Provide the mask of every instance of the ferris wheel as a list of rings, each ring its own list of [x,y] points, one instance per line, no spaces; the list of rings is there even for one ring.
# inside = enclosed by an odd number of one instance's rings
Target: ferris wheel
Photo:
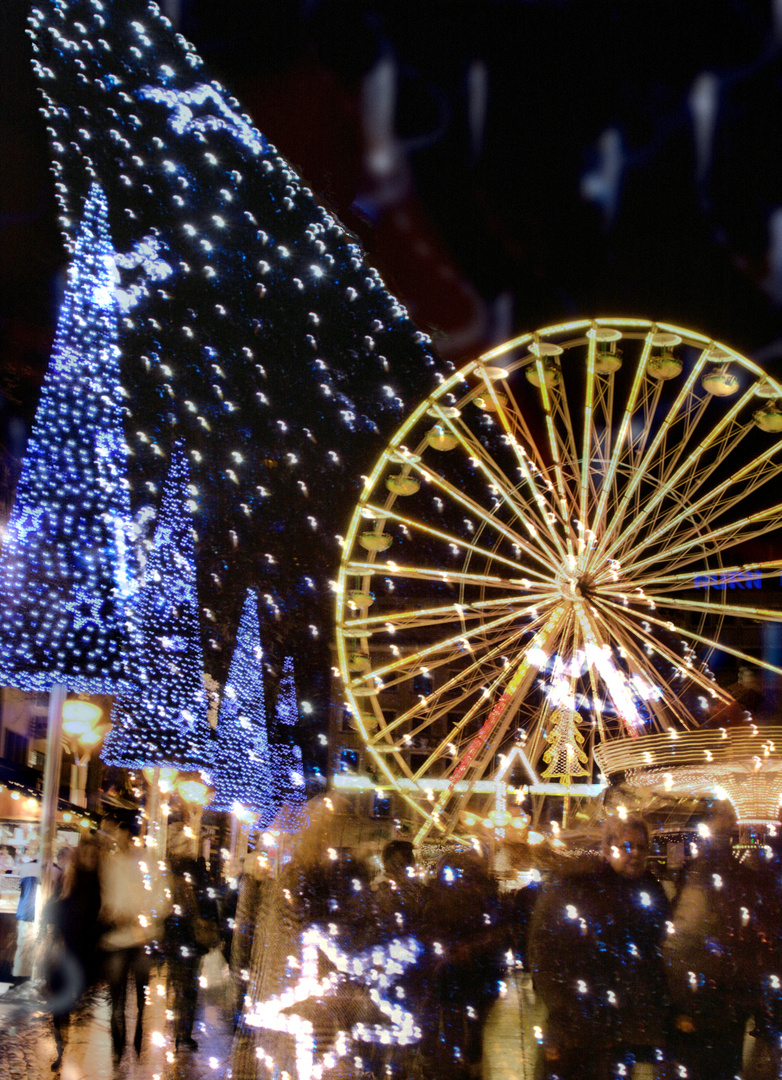
[[[512,819],[504,800],[512,770],[528,791],[557,783],[571,791],[596,779],[595,748],[656,733],[679,733],[718,723],[731,702],[724,675],[741,664],[782,674],[762,650],[763,624],[782,621],[780,581],[782,509],[782,387],[753,361],[698,332],[641,319],[597,318],[552,326],[516,338],[460,368],[412,411],[390,441],[367,479],[345,539],[337,586],[337,648],[347,710],[369,753],[378,786],[396,789],[419,816],[419,836],[460,836],[472,816],[497,809],[497,792],[502,789],[501,824]]]

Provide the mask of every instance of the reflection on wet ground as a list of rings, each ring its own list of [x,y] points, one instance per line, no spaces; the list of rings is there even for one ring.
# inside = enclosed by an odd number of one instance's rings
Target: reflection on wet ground
[[[66,1080],[101,1080],[112,1077],[122,1080],[203,1080],[229,1076],[233,1021],[224,1006],[222,990],[202,990],[194,1036],[198,1043],[198,1051],[175,1050],[170,1020],[166,1017],[165,973],[153,973],[149,988],[149,1003],[145,1011],[143,1041],[140,1056],[129,1044],[118,1064],[113,1059],[109,1029],[109,1004],[107,991],[102,987],[72,1015],[60,1070],[51,1071],[56,1055],[51,1019],[42,1007],[42,998],[27,986],[10,990],[0,998],[0,1080],[36,1080],[54,1075]],[[129,994],[128,1027],[132,1031],[135,1024],[135,1003]]]
[[[229,1077],[233,1023],[220,990],[202,990],[194,1035],[198,1043],[198,1051],[175,1051],[170,1022],[166,1019],[165,982],[164,973],[156,973],[151,980],[142,1051],[138,1058],[130,1044],[118,1065],[113,1062],[109,1029],[108,993],[102,988],[73,1015],[60,1070],[52,1073],[51,1066],[56,1056],[51,1020],[42,1007],[40,996],[23,987],[0,996],[0,1080],[36,1080],[54,1075],[64,1080],[210,1080]],[[534,1024],[539,1022],[538,1009],[524,980],[508,980],[506,994],[496,1002],[487,1020],[484,1036],[483,1080],[533,1080],[534,1064],[530,1053],[524,1054],[523,1041],[529,1047],[534,1044]],[[135,1004],[128,1002],[128,1029],[135,1023]],[[522,1019],[527,1038],[522,1041]]]

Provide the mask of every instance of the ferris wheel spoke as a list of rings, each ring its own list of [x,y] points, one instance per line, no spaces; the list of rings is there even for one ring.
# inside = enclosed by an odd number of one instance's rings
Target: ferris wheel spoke
[[[689,610],[711,615],[749,617],[762,621],[775,622],[780,622],[780,611],[736,604],[718,603],[710,603],[706,601],[692,601],[681,598],[670,598],[652,593],[651,595],[657,607],[675,608],[681,610]]]
[[[503,500],[531,534],[541,543],[539,528],[548,536],[549,543],[564,557],[564,552],[559,535],[554,527],[557,522],[557,514],[546,502],[546,498],[536,481],[526,454],[514,435],[509,423],[507,410],[498,401],[497,413],[515,456],[516,463],[531,496],[538,515],[536,525],[525,513],[529,508],[519,502],[516,496],[516,487],[504,474],[486,448],[477,439],[468,443],[461,439],[463,446],[470,452],[472,461],[484,474],[494,495],[502,493]],[[460,437],[458,428],[447,416],[444,421],[455,436]]]
[[[526,608],[517,606],[526,598],[517,596],[483,601],[479,600],[464,604],[450,603],[446,605],[402,611],[392,611],[377,615],[346,619],[343,624],[344,630],[348,632],[348,636],[356,636],[359,630],[365,629],[371,634],[378,628],[385,627],[391,635],[398,629],[406,629],[438,625],[452,625],[455,617],[466,625],[466,620],[483,618],[485,613],[504,609],[512,605],[520,617],[529,617],[541,600],[534,594],[530,606]],[[554,594],[549,592],[541,598],[549,601]]]
[[[726,588],[751,590],[760,588],[763,580],[779,577],[782,570],[782,559],[761,562],[744,562],[726,566],[721,564],[714,567],[704,567],[700,574],[693,576],[691,571],[679,574],[649,575],[645,577],[635,577],[634,584],[644,589],[657,587],[673,591],[680,589],[704,588],[705,590]]]
[[[686,509],[670,510],[663,515],[663,524],[654,531],[668,530],[674,523],[715,503],[735,485],[746,479],[748,489],[742,489],[742,497],[766,483],[782,471],[782,466],[771,461],[782,445],[782,441],[775,443],[724,481],[693,502],[692,495],[709,479],[724,460],[724,455],[719,454],[719,437],[703,442],[687,459],[668,481],[663,482],[641,512],[637,514],[623,538],[621,557],[630,557],[637,546],[628,553],[628,543],[640,534],[650,514],[657,512],[676,495],[678,485],[686,481],[685,495],[676,500]],[[754,395],[748,390],[715,431],[720,437],[728,435],[731,425],[727,422],[736,418],[740,406]],[[615,543],[606,552],[607,556],[618,554],[619,545]],[[703,468],[699,469],[699,462],[707,453],[711,455]],[[740,437],[748,430],[745,423],[739,431]]]
[[[562,469],[563,451],[568,455],[577,468],[577,459],[565,393],[561,378],[556,386],[548,387],[546,380],[543,362],[540,352],[540,342],[537,338],[534,346],[538,351],[534,361],[538,377],[547,440],[554,473],[556,493],[568,557],[573,562],[575,555],[573,534],[570,524],[572,516],[577,508],[571,501],[572,496],[570,489],[566,487]],[[558,430],[554,420],[559,412],[566,437],[565,447],[561,445]]]
[[[782,463],[770,461],[767,456],[763,455],[733,477],[691,504],[687,508],[669,516],[660,527],[654,530],[652,536],[657,537],[683,524],[688,524],[693,532],[692,515],[703,513],[708,509],[711,521],[721,516],[759,489],[782,474]],[[743,488],[738,487],[739,481],[744,479],[748,481]],[[775,452],[781,444],[777,444],[771,451]]]
[[[416,652],[362,673],[356,684],[365,684],[371,679],[377,679],[399,670],[412,663],[417,663],[425,658],[456,649],[458,645],[469,652],[480,640],[480,636],[518,619],[518,613],[514,611],[490,622],[451,636],[445,639],[423,647]]]
[[[596,437],[594,422],[596,387],[596,377],[595,364],[597,345],[597,336],[593,333],[588,340],[586,389],[580,481],[579,520],[586,523],[590,495],[594,490],[592,479],[594,467],[593,462],[597,462],[599,468],[603,464],[604,456],[597,457],[602,445]],[[604,431],[610,430],[610,426],[606,425]]]
[[[493,588],[506,588],[510,592],[519,593],[533,587],[530,583],[523,585],[521,579],[508,579],[493,575],[478,573],[466,573],[455,570],[443,570],[430,567],[401,566],[392,560],[386,563],[368,562],[352,562],[347,565],[347,572],[351,575],[359,577],[381,574],[388,577],[401,577],[438,583],[462,584]]]
[[[639,671],[644,672],[644,661],[640,650],[646,653],[649,649],[665,658],[678,673],[694,682],[707,694],[730,700],[713,680],[696,667],[687,664],[687,659],[680,656],[660,637],[651,638],[650,632],[643,626],[657,620],[650,620],[645,613],[614,607],[613,614],[607,616],[631,635],[636,643],[635,654],[639,662]],[[674,712],[680,711],[678,699],[669,698],[665,701]],[[653,678],[664,683],[670,690],[670,686],[661,673],[655,669]],[[668,622],[664,627],[671,632],[679,632],[680,628]],[[649,679],[648,664],[645,664],[647,671],[644,677]]]
[[[481,701],[477,704],[485,707],[486,695],[484,691],[486,680],[486,665],[494,662],[501,658],[505,651],[510,652],[512,648],[520,643],[522,638],[528,635],[523,631],[518,631],[511,635],[501,644],[491,649],[484,655],[475,659],[430,694],[424,702],[418,702],[388,724],[381,734],[389,735],[409,722],[414,722],[429,710],[433,711],[438,710],[432,719],[437,719],[448,709],[457,708],[479,690]],[[448,696],[458,687],[465,687],[461,698],[454,700]],[[495,678],[502,679],[504,672],[504,667]]]
[[[550,614],[545,624],[534,637],[529,647],[510,667],[515,669],[506,684],[506,688],[492,707],[483,725],[470,742],[466,750],[449,774],[449,786],[442,792],[434,811],[439,815],[453,794],[457,783],[470,771],[474,761],[481,752],[502,720],[507,715],[509,706],[517,694],[521,696],[531,684],[539,670],[538,655],[545,655],[557,637],[565,618],[565,607],[560,603]],[[477,778],[477,770],[471,770],[472,784],[468,784],[467,790],[459,801],[459,806],[463,806]],[[425,825],[419,831],[414,842],[418,843],[427,830]],[[505,726],[509,723],[507,718]]]
[[[427,674],[444,667],[451,667],[456,661],[461,660],[465,649],[472,654],[477,653],[480,665],[486,665],[489,656],[508,652],[509,644],[529,635],[530,631],[527,627],[514,631],[509,638],[506,627],[502,627],[490,633],[485,633],[477,644],[471,644],[465,637],[459,638],[459,647],[453,652],[432,653],[426,659],[426,667],[421,666],[421,651],[402,657],[398,650],[393,654],[402,660],[391,678],[381,680],[384,693],[410,682],[420,673]],[[359,678],[382,677],[375,672],[362,671]],[[421,708],[425,708],[431,697],[424,697]],[[413,705],[413,712],[422,711]],[[466,677],[464,667],[461,676]]]
[[[514,512],[524,520],[524,507],[510,498],[516,487],[484,443],[477,437],[461,415],[458,420],[441,409],[439,413],[440,422],[461,445],[474,467],[482,472],[493,493],[495,488],[511,501]],[[500,401],[494,386],[489,383],[489,396],[514,454],[516,465],[529,487],[542,519],[550,512],[544,503],[539,503],[540,493],[534,480],[534,468],[530,468],[530,462],[526,451],[514,433],[508,429],[512,418]],[[476,395],[474,390],[461,403],[473,402]]]
[[[509,385],[505,384],[503,392],[508,398],[510,407],[503,410],[504,420],[508,422],[511,428],[509,435],[512,447],[516,456],[520,453],[524,454],[539,472],[545,472],[545,463],[540,453],[537,443],[515,396]],[[475,374],[480,376],[491,394],[497,411],[501,405],[493,386],[495,379],[486,376],[486,365],[480,365],[475,368]],[[466,395],[472,400],[474,394]]]
[[[648,447],[644,446],[642,457],[634,462],[629,481],[618,504],[610,525],[606,530],[595,553],[595,561],[612,555],[612,538],[616,536],[627,517],[628,511],[633,504],[637,512],[631,516],[630,530],[634,533],[639,527],[639,514],[646,518],[648,511],[642,511],[637,502],[642,481],[652,473],[654,461],[660,461],[658,484],[664,486],[667,473],[674,466],[685,443],[680,441],[679,447],[666,457],[665,449],[672,426],[684,418],[690,418],[691,409],[687,407],[692,401],[693,391],[707,361],[710,344],[702,352]],[[645,352],[641,358],[638,371],[645,370],[649,355]],[[695,420],[701,419],[702,411],[699,400]],[[650,418],[647,414],[644,431],[649,432]],[[686,466],[682,466],[681,475],[687,475]],[[658,381],[657,388],[658,394],[662,384]],[[684,423],[689,432],[692,425]],[[644,410],[649,414],[648,402]],[[651,330],[647,340],[651,340]]]
[[[613,491],[618,468],[623,455],[631,423],[646,376],[646,368],[652,346],[653,326],[646,335],[640,358],[636,369],[627,402],[601,488],[599,499],[590,524],[592,530],[599,539],[597,546],[587,563],[587,567],[594,566],[599,553],[603,551],[606,541],[605,534],[608,527],[607,518],[608,503]]]
[[[524,542],[523,536],[499,520],[495,513],[487,511],[475,500],[448,482],[438,473],[420,461],[415,466],[417,472],[439,488],[443,493],[478,519],[507,539],[521,546]],[[540,555],[533,556],[539,561],[549,565],[557,546],[550,546],[549,541],[553,533],[552,526],[548,515],[552,513],[541,499],[545,518],[542,532],[539,524],[524,514],[524,508],[506,494],[501,500],[525,529],[528,535],[540,549]],[[543,531],[548,534],[548,540],[544,540]]]
[[[650,614],[644,614],[645,620],[661,628],[674,631],[678,634],[707,648],[713,650],[731,655],[753,667],[761,667],[778,675],[782,675],[782,668],[747,654],[742,651],[717,640],[688,629],[680,625],[675,625],[671,622],[662,620]],[[606,601],[607,605],[620,611],[620,606]]]
[[[706,561],[728,548],[765,534],[771,529],[779,529],[782,525],[782,503],[707,532],[690,534],[684,541],[665,547],[664,555],[672,569],[692,562],[700,558]],[[632,569],[635,574],[658,562],[661,556],[658,552],[632,564]],[[654,543],[660,537],[649,537],[648,545]]]
[[[455,534],[431,527],[411,517],[400,514],[388,508],[380,508],[368,502],[366,509],[376,517],[393,521],[405,527],[441,540],[463,551],[484,557],[488,560],[502,563],[515,571],[546,580],[541,572],[530,569],[528,565],[509,558],[465,540]],[[513,543],[514,548],[531,558],[540,559],[540,552],[521,538],[517,538]]]
[[[585,643],[585,651],[588,664],[594,665],[605,689],[613,704],[616,714],[625,725],[627,733],[633,737],[637,737],[642,720],[626,687],[621,673],[610,657],[610,642],[607,638],[606,627],[585,609],[585,605],[579,605],[576,611]]]
[[[740,421],[731,410],[732,423],[724,426],[718,439],[710,439],[707,446],[705,436],[695,452],[690,455],[684,465],[675,474],[674,484],[681,502],[691,502],[695,495],[722,465],[724,461],[737,451],[740,445],[752,430],[752,426]],[[754,394],[749,390],[736,405],[736,411]],[[659,512],[659,505],[654,508],[655,512]],[[669,479],[663,476],[663,484]]]
[[[503,410],[502,417],[503,427],[507,422],[506,435],[516,460],[516,467],[521,470],[522,466],[518,459],[520,455],[525,458],[525,462],[532,476],[546,474],[547,464],[533,435],[525,419],[522,408],[511,387],[507,385],[504,391],[508,398],[508,407]]]
[[[670,729],[670,717],[673,716],[685,730],[691,726],[692,720],[687,710],[680,701],[679,695],[661,672],[655,670],[655,685],[651,688],[661,691],[662,695],[660,700],[652,694],[644,701],[656,719],[662,730]],[[649,680],[648,664],[644,657],[649,642],[629,620],[623,620],[621,627],[617,625],[615,631],[627,658],[629,667],[634,668],[642,680]],[[678,672],[681,668],[681,658],[666,646],[656,640],[654,649],[666,658]],[[696,671],[689,671],[688,676],[706,693],[716,696],[712,683],[705,679]],[[663,708],[659,708],[662,699]]]

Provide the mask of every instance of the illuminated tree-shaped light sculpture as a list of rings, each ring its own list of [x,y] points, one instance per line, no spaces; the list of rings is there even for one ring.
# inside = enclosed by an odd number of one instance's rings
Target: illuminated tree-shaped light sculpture
[[[48,690],[55,682],[84,693],[114,693],[127,677],[128,651],[125,606],[135,580],[135,562],[130,544],[130,506],[126,478],[126,446],[123,432],[118,343],[119,308],[114,287],[114,252],[108,228],[106,199],[98,184],[92,184],[75,243],[54,344],[0,557],[0,682],[30,691]]]
[[[237,803],[256,814],[263,825],[271,818],[274,806],[274,794],[271,781],[262,661],[263,653],[260,637],[256,594],[250,588],[246,595],[227,681],[222,695],[217,728],[218,736],[214,777],[215,794],[212,809],[231,811]]]
[[[551,745],[542,755],[547,767],[541,774],[543,779],[558,778],[563,784],[569,784],[573,777],[587,775],[588,758],[582,747],[585,740],[578,728],[581,718],[578,712],[568,708],[563,707],[555,709],[549,720],[549,730],[545,738]]]
[[[271,747],[272,776],[276,803],[282,809],[277,823],[289,831],[294,831],[304,823],[306,816],[306,791],[301,746],[292,742],[276,742]],[[299,709],[295,679],[293,657],[285,657],[275,708],[275,736],[278,740],[285,734],[284,729],[295,724],[299,716]]]
[[[275,713],[276,725],[293,726],[299,721],[299,711],[296,687],[293,657],[287,656],[284,660],[278,690]]]
[[[208,704],[203,678],[203,659],[196,580],[194,541],[188,501],[189,470],[182,446],[175,445],[163,495],[152,547],[148,557],[135,616],[141,659],[141,672],[129,691],[116,699],[112,715],[113,727],[104,744],[103,759],[110,765],[132,768],[147,766],[173,767],[185,771],[211,768],[213,757],[212,732],[207,720]]]

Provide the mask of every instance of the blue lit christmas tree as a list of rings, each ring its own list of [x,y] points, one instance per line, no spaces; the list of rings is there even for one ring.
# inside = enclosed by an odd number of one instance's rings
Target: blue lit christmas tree
[[[287,656],[284,660],[278,689],[275,715],[276,723],[288,726],[294,726],[298,721],[299,715],[294,668],[294,661],[292,656]]]
[[[141,660],[141,673],[128,692],[116,698],[112,715],[113,727],[105,739],[102,757],[107,764],[131,768],[165,766],[187,771],[210,768],[213,760],[212,732],[207,720],[208,704],[203,678],[204,668],[196,580],[194,541],[190,510],[189,469],[183,449],[178,443],[173,450],[154,535],[134,616]]]
[[[276,742],[271,745],[271,757],[275,803],[282,808],[282,826],[289,830],[303,825],[306,812],[306,790],[301,746],[294,743]],[[289,656],[284,660],[275,709],[275,735],[277,740],[286,733],[279,729],[295,725],[299,717],[299,709],[295,679],[293,658]]]
[[[128,655],[125,608],[135,577],[135,563],[130,542],[130,506],[126,477],[126,446],[123,432],[118,342],[119,305],[116,298],[114,253],[108,227],[106,198],[97,183],[92,185],[84,206],[52,352],[0,556],[0,683],[28,690],[47,690],[55,681],[83,693],[113,693],[126,677]]]
[[[256,813],[262,825],[270,820],[274,805],[274,796],[271,783],[263,675],[262,656],[256,594],[248,589],[246,596],[228,677],[222,697],[218,721],[218,737],[215,768],[213,778],[215,792],[212,809],[231,811],[237,802]]]

